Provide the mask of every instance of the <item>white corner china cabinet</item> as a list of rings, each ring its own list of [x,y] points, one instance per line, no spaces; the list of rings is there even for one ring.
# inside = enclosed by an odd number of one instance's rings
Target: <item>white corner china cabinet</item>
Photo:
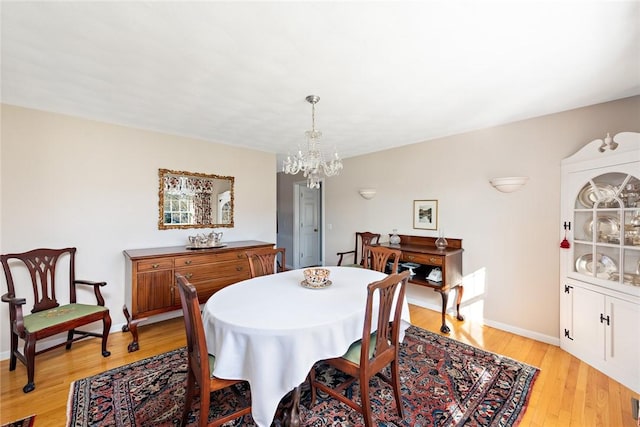
[[[560,342],[562,348],[636,392],[640,393],[640,132],[623,132],[609,138],[594,140],[576,153],[562,161],[561,216],[561,230],[560,269],[561,273],[560,306]]]

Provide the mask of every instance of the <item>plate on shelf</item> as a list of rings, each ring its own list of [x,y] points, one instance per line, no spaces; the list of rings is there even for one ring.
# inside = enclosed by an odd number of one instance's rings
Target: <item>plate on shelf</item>
[[[201,249],[205,249],[220,248],[228,246],[226,245],[228,244],[222,243],[220,244],[209,246],[186,246],[186,249],[194,250]]]
[[[612,259],[605,255],[599,255],[596,264],[596,277],[605,279],[609,279],[612,274],[618,271],[616,264]],[[594,263],[592,254],[586,254],[579,257],[576,261],[576,271],[582,274],[591,275],[594,273]]]
[[[607,184],[595,184],[595,188],[593,185],[588,185],[583,188],[579,193],[578,198],[581,204],[586,208],[593,208],[595,202],[596,202],[600,199],[605,199],[614,198],[615,194],[615,187]]]
[[[601,231],[605,236],[614,236],[619,237],[620,225],[618,220],[616,217],[606,216],[598,216],[596,221],[597,225],[597,230]],[[593,224],[593,220],[592,220],[584,224],[584,230],[588,238],[590,239],[592,238]]]
[[[302,280],[300,283],[303,287],[311,289],[322,289],[330,286],[333,283],[329,280],[325,281],[324,283],[318,284],[312,284],[306,281],[307,280]]]

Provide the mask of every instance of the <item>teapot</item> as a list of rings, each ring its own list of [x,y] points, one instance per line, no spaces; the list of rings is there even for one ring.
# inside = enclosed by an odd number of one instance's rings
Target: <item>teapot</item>
[[[223,234],[222,232],[216,232],[214,231],[208,234],[198,234],[193,236],[189,236],[188,239],[191,247],[200,248],[210,247],[219,245],[221,241]]]
[[[220,244],[221,241],[223,236],[223,232],[218,232],[212,231],[208,236],[208,237],[210,244],[214,246]]]

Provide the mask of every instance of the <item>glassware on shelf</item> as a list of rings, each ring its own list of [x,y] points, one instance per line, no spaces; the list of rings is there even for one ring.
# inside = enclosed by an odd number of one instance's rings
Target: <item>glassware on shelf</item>
[[[444,250],[447,247],[448,243],[446,239],[445,237],[444,239],[444,233],[441,231],[440,230],[439,236],[436,240],[435,242],[435,246],[440,250]]]
[[[393,234],[390,236],[389,241],[390,244],[394,244],[395,245],[400,244],[401,240],[401,239],[397,233],[397,229],[393,229]]]

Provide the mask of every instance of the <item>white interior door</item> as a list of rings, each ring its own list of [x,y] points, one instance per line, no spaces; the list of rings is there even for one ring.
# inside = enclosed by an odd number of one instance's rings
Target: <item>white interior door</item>
[[[298,213],[297,217],[298,221],[298,263],[296,263],[296,268],[301,268],[320,265],[321,230],[320,229],[320,189],[310,189],[304,185],[296,185],[298,196]]]

